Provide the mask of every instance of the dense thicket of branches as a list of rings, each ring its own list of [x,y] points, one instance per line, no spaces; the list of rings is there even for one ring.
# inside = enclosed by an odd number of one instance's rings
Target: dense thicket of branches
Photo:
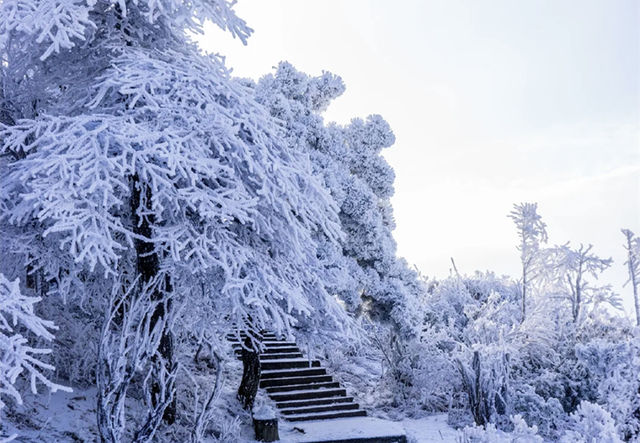
[[[128,431],[134,439],[152,438],[161,415],[171,422],[175,413],[175,380],[181,369],[180,355],[204,332],[214,342],[232,325],[239,327],[270,328],[285,333],[300,322],[347,332],[350,318],[326,289],[334,279],[318,255],[318,239],[337,248],[344,237],[334,200],[313,172],[308,154],[290,149],[283,128],[255,98],[253,90],[230,76],[220,57],[203,55],[187,36],[209,19],[245,42],[251,31],[225,0],[185,2],[181,0],[122,2],[100,1],[10,0],[0,5],[0,46],[2,65],[0,152],[2,160],[0,211],[2,246],[1,270],[10,279],[22,278],[24,289],[41,295],[50,315],[60,323],[62,345],[52,359],[72,383],[99,383],[99,429],[104,440],[119,441]],[[126,426],[124,409],[128,391],[141,373],[150,374],[137,389],[145,390],[149,417],[135,429]],[[49,330],[40,328],[36,333],[50,340]],[[34,299],[24,298],[25,308]],[[15,369],[7,378],[15,381]]]

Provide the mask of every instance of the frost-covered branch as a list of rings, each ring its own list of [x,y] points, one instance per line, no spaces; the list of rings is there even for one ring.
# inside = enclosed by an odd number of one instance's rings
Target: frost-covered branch
[[[20,392],[14,386],[19,376],[25,376],[29,379],[31,391],[36,394],[38,384],[42,384],[53,392],[60,390],[71,392],[70,388],[54,383],[45,375],[45,371],[52,371],[56,368],[41,359],[41,355],[49,354],[52,350],[31,346],[24,333],[50,342],[54,337],[52,333],[56,328],[53,322],[41,318],[34,312],[34,306],[41,298],[23,296],[20,289],[19,279],[10,282],[4,275],[0,273],[0,409],[5,406],[2,397],[9,397],[19,404],[23,403]]]
[[[144,382],[145,387],[154,382],[160,383],[159,397],[149,402],[147,416],[141,427],[132,433],[134,441],[147,441],[152,438],[162,419],[163,413],[175,395],[175,378],[177,367],[166,371],[163,362],[159,362],[159,350],[164,330],[171,320],[166,315],[154,319],[154,314],[160,301],[154,299],[153,295],[164,276],[160,275],[155,279],[143,285],[134,281],[123,294],[118,286],[114,287],[109,302],[109,308],[103,324],[98,353],[97,381],[98,391],[97,405],[98,427],[102,441],[115,443],[121,441],[128,430],[126,418],[126,406],[127,394],[136,375],[145,375]],[[154,366],[158,367],[153,371],[161,374],[160,380],[150,381],[150,375]],[[145,389],[148,395],[150,389]]]
[[[585,246],[581,244],[578,248],[574,248],[568,243],[545,251],[545,267],[547,271],[545,277],[552,287],[551,294],[569,302],[573,323],[580,323],[585,305],[591,305],[595,310],[599,305],[606,304],[616,309],[622,309],[622,304],[620,296],[613,292],[610,285],[594,285],[588,279],[597,280],[601,273],[610,267],[613,262],[611,258],[604,259],[592,253],[593,245]]]

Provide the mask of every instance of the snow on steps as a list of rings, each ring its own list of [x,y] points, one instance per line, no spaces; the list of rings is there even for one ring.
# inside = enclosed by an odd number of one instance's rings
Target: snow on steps
[[[273,334],[264,332],[251,334],[261,340],[263,347],[260,357],[262,370],[261,375],[260,388],[265,389],[270,398],[276,402],[276,406],[280,409],[282,418],[289,421],[307,421],[366,416],[366,411],[362,410],[352,397],[348,397],[345,389],[327,373],[318,360],[309,360],[304,358],[302,353],[295,342],[280,340]],[[244,340],[248,335],[242,332],[238,334],[230,334],[226,337],[232,342],[235,353],[240,356],[242,352],[242,346],[239,340]]]
[[[280,435],[281,441],[301,443],[399,443],[407,443],[405,429],[398,423],[371,417],[352,417],[350,418],[340,418],[332,420],[330,425],[325,421],[320,420],[316,421],[286,422],[282,423]]]
[[[279,378],[263,379],[260,382],[260,388],[266,388],[281,386],[317,383],[327,382],[331,382],[333,379],[333,377],[329,375],[318,375],[314,376],[292,377]]]
[[[335,388],[337,388],[340,386],[338,382],[323,382],[319,383],[313,383],[293,384],[285,386],[268,387],[266,389],[269,394],[274,393],[295,391],[307,389]]]
[[[318,412],[316,413],[308,413],[290,414],[286,416],[286,420],[293,421],[327,420],[328,419],[351,417],[361,417],[366,416],[366,411],[358,409],[356,410],[351,410],[347,411],[339,410]]]
[[[261,373],[261,380],[273,379],[291,377],[299,377],[321,375],[326,375],[326,369],[317,367],[315,368],[296,369],[276,370],[263,370]]]
[[[353,397],[331,397],[329,398],[324,398],[308,400],[300,400],[281,402],[277,402],[276,404],[279,409],[296,408],[302,408],[310,406],[323,405],[335,405],[345,403],[351,403],[355,400]]]
[[[366,412],[355,402],[353,397],[348,397],[346,391],[317,361],[306,360],[295,342],[279,340],[271,333],[256,334],[261,338],[263,347],[260,358],[262,368],[260,386],[276,404],[283,420],[282,425],[281,441],[327,443],[406,443],[405,431],[395,423],[368,417]],[[232,343],[236,355],[240,356],[243,348],[238,341],[238,335],[231,334],[227,337]],[[239,338],[245,340],[246,334],[240,333]],[[327,426],[326,420],[331,420],[331,425]]]

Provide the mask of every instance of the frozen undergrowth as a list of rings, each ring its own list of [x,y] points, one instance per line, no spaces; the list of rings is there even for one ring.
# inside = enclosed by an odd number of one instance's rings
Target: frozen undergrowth
[[[59,391],[55,393],[35,395],[28,393],[23,396],[23,404],[6,408],[0,417],[0,442],[13,435],[18,435],[16,441],[28,443],[87,442],[100,441],[96,421],[96,388],[85,389],[74,387],[74,393]],[[204,443],[252,441],[252,428],[249,414],[243,411],[235,398],[236,391],[241,375],[241,364],[233,359],[225,367],[225,381],[220,397],[213,407],[216,419],[205,433]],[[191,430],[183,419],[170,428],[161,428],[153,441],[164,443],[185,441]],[[127,420],[135,421],[137,417],[144,416],[144,404],[133,392],[127,403]],[[208,378],[210,383],[214,382],[215,375],[211,374]]]

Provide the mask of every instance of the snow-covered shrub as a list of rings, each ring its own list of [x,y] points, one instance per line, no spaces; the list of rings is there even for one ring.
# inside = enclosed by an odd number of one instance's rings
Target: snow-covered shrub
[[[32,392],[36,395],[38,384],[42,384],[53,392],[60,390],[70,391],[70,389],[53,382],[47,377],[46,372],[55,370],[54,366],[47,363],[41,356],[49,354],[52,350],[35,346],[34,342],[39,339],[51,342],[54,338],[52,331],[57,328],[52,321],[42,319],[36,314],[34,306],[41,298],[24,296],[21,291],[19,278],[12,281],[8,280],[4,274],[0,273],[0,410],[6,405],[5,401],[10,399],[21,405],[22,399],[20,392],[16,386],[16,382],[22,377],[28,380]]]
[[[622,440],[619,438],[616,429],[615,422],[608,411],[596,404],[585,401],[582,401],[575,412],[571,414],[571,420],[569,424],[569,428],[560,440],[564,443],[621,443]]]
[[[490,423],[485,426],[467,426],[460,430],[457,439],[458,443],[492,443],[496,442],[511,443],[541,443],[545,440],[539,434],[536,426],[529,426],[523,418],[519,415],[511,416],[509,420],[511,430],[507,432],[497,429],[495,425]]]
[[[592,391],[592,396],[599,404],[604,405],[615,421],[619,436],[626,440],[640,437],[640,328],[620,327],[624,322],[618,318],[613,318],[608,321],[602,320],[599,327],[592,325],[590,333],[591,337],[583,337],[584,342],[576,344],[576,357],[587,372],[587,378]]]
[[[509,440],[508,436],[502,431],[498,430],[494,424],[489,423],[485,426],[473,425],[464,427],[459,433],[457,439],[457,443],[477,443],[508,442]]]
[[[536,381],[532,380],[528,383],[524,382],[516,383],[511,396],[512,402],[512,409],[518,413],[526,422],[536,427],[540,435],[552,439],[557,439],[565,428],[568,418],[559,400],[554,397],[544,397],[538,394],[534,386]],[[551,377],[556,376],[551,373]]]
[[[511,421],[513,425],[513,429],[511,432],[512,439],[512,443],[543,443],[543,438],[538,435],[538,429],[536,425],[529,426],[525,420],[521,415],[517,414],[517,415],[511,417]]]

